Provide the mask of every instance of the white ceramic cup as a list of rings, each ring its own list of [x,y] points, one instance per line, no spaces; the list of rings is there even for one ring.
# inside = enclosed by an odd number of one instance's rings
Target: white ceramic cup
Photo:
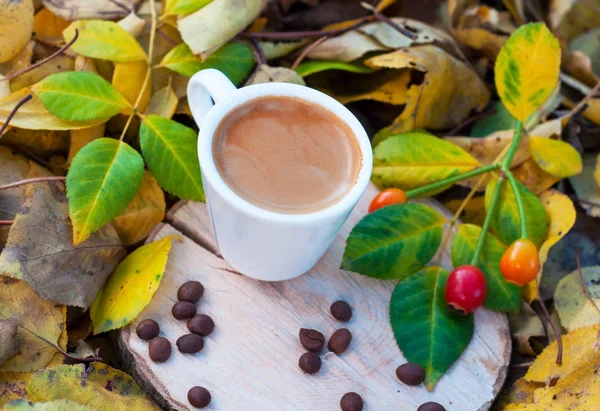
[[[214,69],[206,69],[195,74],[189,81],[187,90],[189,104],[194,118],[199,128],[198,151],[203,184],[214,236],[219,250],[227,262],[239,272],[256,279],[270,281],[287,280],[298,276],[309,270],[327,250],[339,230],[364,192],[369,182],[372,169],[372,154],[370,142],[364,128],[352,113],[336,100],[316,90],[302,86],[284,83],[269,83],[254,85],[237,89],[222,72]],[[359,145],[362,156],[362,164],[356,183],[339,202],[319,211],[305,214],[284,214],[266,210],[245,201],[227,186],[217,171],[212,154],[212,143],[215,132],[222,119],[235,108],[251,100],[265,96],[288,96],[298,98],[318,105],[342,119],[351,128]]]

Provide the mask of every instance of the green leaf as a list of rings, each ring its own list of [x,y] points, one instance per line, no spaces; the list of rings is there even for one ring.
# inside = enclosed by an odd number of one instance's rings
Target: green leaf
[[[78,30],[79,34],[77,39],[71,47],[72,50],[83,56],[116,62],[130,62],[142,60],[147,60],[147,55],[134,37],[117,23],[111,21],[99,20],[80,20],[72,23],[64,30],[63,35],[66,42],[71,41],[75,35],[75,30]]]
[[[86,240],[91,234],[122,213],[138,191],[142,181],[144,170],[143,160],[139,153],[125,143],[114,139],[106,138],[101,138],[91,142],[82,148],[73,159],[66,181],[69,213],[73,226],[73,243],[77,245]]]
[[[208,57],[205,61],[201,61],[194,55],[189,47],[184,43],[177,46],[168,52],[161,61],[160,65],[168,68],[180,74],[191,77],[197,72],[203,69],[214,68],[223,72],[234,84],[239,85],[247,78],[254,66],[254,57],[251,51],[245,44],[231,42],[226,44]]]
[[[470,133],[471,137],[475,137],[484,138],[495,132],[505,130],[510,130],[514,129],[516,120],[504,106],[500,100],[494,104],[495,113],[489,116],[475,122]]]
[[[439,267],[427,267],[407,279],[400,282],[393,291],[390,302],[390,320],[393,332],[398,345],[407,361],[419,364],[425,369],[425,385],[430,391],[442,375],[451,367],[468,345],[474,332],[474,315],[460,316],[455,314],[446,309],[445,294],[445,287],[449,274],[446,270]]]
[[[492,219],[491,226],[498,237],[503,243],[509,245],[521,237],[520,218],[517,204],[511,184],[507,181],[505,181],[501,192],[499,201]],[[546,238],[547,226],[547,216],[544,207],[538,198],[521,183],[517,181],[525,212],[529,239],[539,247]],[[489,210],[492,194],[499,179],[493,178],[486,188],[485,197],[485,209]]]
[[[535,137],[530,137],[529,144],[532,156],[539,167],[549,174],[561,178],[567,178],[581,173],[583,166],[581,155],[569,144],[563,141],[549,138]]]
[[[505,281],[500,270],[500,260],[507,247],[496,237],[492,233],[488,233],[484,245],[479,261],[477,265],[486,276],[488,287],[487,295],[483,305],[490,310],[508,312],[518,312],[521,304],[521,288],[514,284]],[[464,224],[459,226],[454,237],[452,247],[452,262],[454,267],[470,264],[474,255],[476,247],[481,231],[481,227],[470,224]]]
[[[184,15],[192,13],[202,8],[214,0],[176,0],[174,6],[166,13],[169,15]]]
[[[342,265],[342,269],[356,272],[373,278],[384,279],[404,278],[419,270],[428,263],[435,254],[441,243],[445,219],[429,207],[420,204],[410,203],[388,206],[367,215],[354,227],[347,240]]]
[[[517,119],[524,122],[541,106],[550,95],[557,84],[560,70],[561,51],[559,43],[544,23],[531,23],[522,26],[513,32],[500,51],[495,64],[495,82],[498,93],[507,110]]]
[[[197,150],[197,133],[193,130],[172,120],[154,115],[149,115],[144,118],[140,131],[140,142],[143,154],[148,167],[163,189],[181,198],[197,201],[204,201],[204,196]]]
[[[438,138],[424,131],[415,131],[391,136],[377,145],[374,149],[374,162],[372,180],[380,188],[396,187],[407,191],[416,188],[447,178],[462,174],[481,165],[472,156],[454,144]],[[443,188],[434,192],[426,193],[430,195],[442,191]]]
[[[130,103],[113,88],[111,84],[95,73],[83,71],[79,72],[66,72],[53,74],[40,81],[31,88],[34,93],[41,101],[44,106],[51,114],[64,120],[73,121],[107,120],[127,107],[131,107]]]
[[[324,71],[331,70],[337,70],[355,73],[371,73],[376,70],[358,63],[351,63],[335,61],[313,60],[315,61],[306,61],[297,66],[296,71],[300,76],[305,77]]]

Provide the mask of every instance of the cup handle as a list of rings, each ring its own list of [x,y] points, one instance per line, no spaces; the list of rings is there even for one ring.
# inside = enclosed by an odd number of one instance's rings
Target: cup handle
[[[194,119],[199,128],[201,128],[209,111],[214,104],[226,98],[237,90],[234,84],[221,72],[215,69],[204,69],[193,75],[188,84],[187,91],[188,102]]]

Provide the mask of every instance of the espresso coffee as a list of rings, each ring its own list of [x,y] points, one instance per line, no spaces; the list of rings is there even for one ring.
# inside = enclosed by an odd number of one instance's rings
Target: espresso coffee
[[[362,163],[360,148],[351,128],[333,113],[315,104],[293,97],[269,96],[254,99],[239,106],[222,119],[215,133],[212,148],[215,165],[224,182],[241,198],[263,209],[284,214],[302,214],[315,212],[326,208],[340,201],[356,182]]]

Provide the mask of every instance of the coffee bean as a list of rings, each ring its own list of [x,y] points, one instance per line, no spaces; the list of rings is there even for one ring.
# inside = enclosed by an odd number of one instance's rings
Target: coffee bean
[[[440,403],[432,402],[428,402],[418,406],[420,407],[416,410],[419,411],[446,411],[446,408],[439,404]]]
[[[203,295],[204,291],[204,287],[200,282],[196,281],[189,281],[180,286],[177,293],[177,297],[179,301],[187,301],[192,303],[196,303]]]
[[[172,314],[176,319],[181,320],[190,318],[195,315],[197,310],[196,306],[192,303],[187,301],[178,301],[172,308]]]
[[[203,336],[207,336],[207,335],[211,334],[215,327],[214,322],[210,316],[204,314],[200,314],[195,316],[188,320],[187,326],[190,332]]]
[[[156,362],[164,362],[168,360],[171,354],[171,344],[166,338],[162,337],[156,337],[151,339],[149,343],[149,355],[152,360]]]
[[[211,394],[207,389],[203,387],[195,386],[188,391],[188,400],[191,405],[197,408],[203,408],[209,405],[211,401]]]
[[[332,335],[329,340],[328,347],[329,350],[337,354],[343,353],[348,347],[352,339],[352,334],[348,329],[342,328],[344,329],[339,329],[335,331]]]
[[[396,374],[399,380],[408,385],[419,385],[424,381],[425,377],[425,371],[422,366],[414,363],[406,363],[399,366],[396,370]]]
[[[308,374],[314,374],[320,370],[322,362],[318,354],[311,352],[307,352],[302,355],[299,360],[299,368]]]
[[[319,352],[323,347],[325,342],[325,338],[323,334],[317,330],[301,328],[299,334],[299,338],[301,343],[303,347],[309,351],[314,352]]]
[[[199,335],[195,334],[188,334],[182,336],[177,339],[176,344],[178,348],[181,353],[186,353],[190,354],[199,352],[203,349],[204,345],[203,337]]]
[[[342,397],[340,401],[340,406],[342,411],[362,411],[363,407],[363,401],[362,397],[358,394],[354,392],[345,393]]]
[[[136,332],[139,338],[146,341],[150,340],[159,335],[160,331],[159,325],[155,320],[149,319],[145,319],[138,324],[136,328]]]
[[[346,322],[350,320],[352,316],[352,310],[349,304],[344,301],[336,301],[331,305],[330,310],[334,318],[339,321]]]

